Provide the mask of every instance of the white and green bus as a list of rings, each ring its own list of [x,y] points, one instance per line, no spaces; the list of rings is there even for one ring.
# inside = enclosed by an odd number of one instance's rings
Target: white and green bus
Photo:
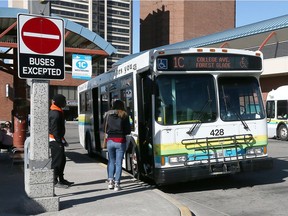
[[[270,91],[267,96],[266,105],[267,120],[268,126],[268,137],[271,138],[275,138],[279,139],[283,141],[287,141],[288,139],[288,85],[284,85],[286,86],[281,86],[279,87],[275,90]]]
[[[123,167],[138,178],[145,176],[155,181],[156,184],[165,184],[188,181],[217,175],[230,174],[253,169],[268,160],[267,146],[268,142],[266,117],[259,82],[263,61],[262,53],[243,50],[216,48],[191,48],[189,49],[162,49],[145,52],[122,59],[113,69],[90,80],[78,87],[79,101],[79,126],[80,142],[90,155],[96,155],[108,158],[107,150],[101,146],[103,134],[103,115],[111,106],[114,100],[119,99],[124,101],[130,117],[132,132],[128,137],[129,146],[123,162]]]

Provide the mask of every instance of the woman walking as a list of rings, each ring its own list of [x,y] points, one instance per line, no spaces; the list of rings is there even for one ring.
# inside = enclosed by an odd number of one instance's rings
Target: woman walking
[[[107,135],[107,148],[109,157],[108,164],[108,189],[113,189],[117,191],[121,190],[120,184],[122,172],[122,163],[125,151],[126,151],[126,135],[131,134],[131,128],[128,115],[124,108],[124,104],[121,100],[117,100],[113,103],[112,110],[105,113],[104,120],[104,126],[107,122],[107,127],[106,131]]]

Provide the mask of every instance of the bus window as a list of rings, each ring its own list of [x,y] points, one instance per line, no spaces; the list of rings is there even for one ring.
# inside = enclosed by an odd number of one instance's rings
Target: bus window
[[[80,105],[79,103],[80,109],[80,114],[84,114],[86,110],[85,107],[86,107],[85,100],[85,95],[84,97],[85,93],[81,93],[80,96]]]
[[[115,101],[120,99],[120,96],[118,91],[113,91],[115,92],[111,92],[110,95],[110,101],[111,99],[110,103],[110,107],[111,109],[114,102]]]
[[[260,119],[264,119],[264,107],[259,105],[262,104],[261,92],[259,90],[257,79],[250,77],[244,77],[240,79],[235,77],[236,78],[232,78],[221,77],[219,80],[220,118],[225,121],[239,121],[239,117],[244,120]]]
[[[103,123],[104,117],[104,113],[108,111],[109,110],[108,95],[109,94],[105,94],[101,95],[101,123]]]
[[[87,113],[88,112],[91,112],[92,108],[92,96],[90,91],[89,91],[85,93],[86,108]]]
[[[280,119],[287,119],[288,110],[287,109],[288,105],[287,107],[287,100],[281,100],[277,101],[277,118]]]
[[[126,110],[129,116],[131,127],[132,125],[132,130],[134,127],[134,110],[133,99],[132,88],[125,88],[127,89],[122,89],[121,92],[121,100],[124,102]]]
[[[109,85],[109,90],[110,92],[114,90],[118,89],[117,81],[113,82]]]
[[[215,91],[213,79],[213,76],[209,75],[176,75],[172,76],[162,75],[157,77],[158,90],[156,93],[155,109],[155,113],[156,121],[160,124],[166,125],[181,124],[187,124],[193,122],[212,122],[216,120],[216,106]]]
[[[266,106],[267,118],[275,118],[275,102],[273,101],[267,101]]]
[[[129,116],[132,131],[134,128],[134,113],[133,94],[133,81],[132,76],[128,76],[126,77],[125,77],[120,80],[120,89],[121,87],[120,95],[120,99],[124,102],[126,110]]]

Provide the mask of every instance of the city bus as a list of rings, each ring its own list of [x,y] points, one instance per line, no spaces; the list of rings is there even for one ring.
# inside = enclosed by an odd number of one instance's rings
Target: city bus
[[[159,49],[151,50],[127,57],[109,71],[93,78],[78,87],[79,115],[79,132],[80,142],[91,156],[97,155],[108,159],[107,149],[100,145],[103,138],[103,115],[112,105],[113,101],[119,99],[124,101],[130,120],[132,130],[131,135],[127,136],[128,147],[123,162],[123,167],[137,178],[145,177],[152,180],[159,185],[183,182],[220,175],[233,174],[244,171],[251,171],[264,164],[268,160],[267,146],[268,142],[266,117],[259,82],[259,78],[262,71],[263,57],[261,51],[256,51],[216,48],[191,48],[187,49]]]
[[[286,86],[281,86],[279,87],[275,90],[270,91],[267,96],[266,105],[267,122],[268,126],[268,137],[271,138],[275,138],[279,139],[283,141],[287,141],[288,139],[288,128],[287,130],[288,124],[288,85],[284,85]]]

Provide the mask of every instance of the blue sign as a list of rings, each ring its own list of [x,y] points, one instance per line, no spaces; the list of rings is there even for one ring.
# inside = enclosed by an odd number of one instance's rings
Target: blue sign
[[[157,70],[166,70],[168,67],[168,60],[167,59],[159,58],[157,60]]]
[[[72,78],[78,79],[82,79],[87,80],[91,79],[92,73],[92,57],[88,55],[84,55],[74,54],[72,56]]]

